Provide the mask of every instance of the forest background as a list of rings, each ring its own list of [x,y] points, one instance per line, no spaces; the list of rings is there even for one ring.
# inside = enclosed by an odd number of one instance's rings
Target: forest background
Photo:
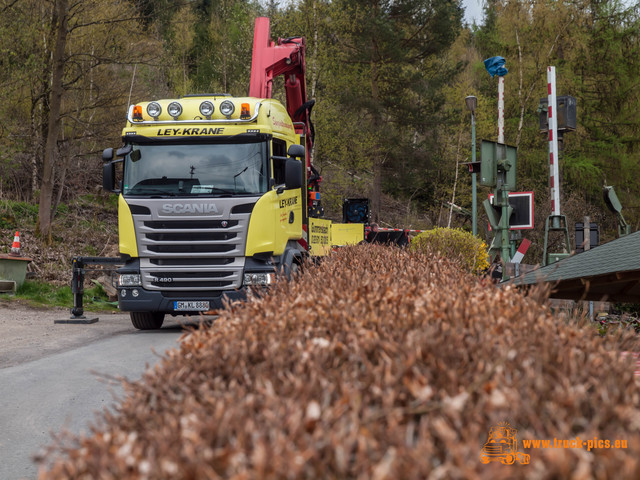
[[[311,0],[258,2],[243,0],[0,0],[0,227],[13,228],[21,220],[6,213],[7,202],[18,202],[37,214],[36,233],[47,243],[61,242],[64,226],[56,220],[77,199],[98,198],[98,205],[113,205],[101,191],[102,149],[119,146],[129,103],[194,93],[226,92],[246,96],[249,82],[254,18],[270,16],[272,37],[306,36],[307,46],[307,90],[316,103],[313,113],[316,135],[313,161],[323,177],[324,206],[329,218],[340,220],[343,197],[370,197],[374,218],[383,226],[426,229],[437,225],[471,229],[470,217],[454,212],[447,202],[471,209],[471,177],[463,163],[471,160],[471,117],[463,99],[469,95],[477,96],[476,124],[477,140],[497,141],[497,79],[487,74],[482,60],[497,55],[504,57],[509,72],[505,79],[505,142],[518,148],[518,190],[535,193],[535,230],[523,234],[534,242],[528,263],[540,262],[546,216],[550,214],[547,136],[539,131],[539,102],[546,94],[546,67],[556,66],[557,93],[577,98],[578,129],[566,135],[561,161],[562,209],[571,229],[587,215],[600,226],[601,243],[613,239],[617,234],[616,219],[604,208],[602,185],[614,185],[633,232],[640,226],[640,183],[636,178],[640,156],[640,7],[616,0],[487,0],[482,25],[464,25],[461,0]],[[479,235],[486,237],[486,217],[479,207]],[[480,203],[490,191],[480,186],[478,196]]]

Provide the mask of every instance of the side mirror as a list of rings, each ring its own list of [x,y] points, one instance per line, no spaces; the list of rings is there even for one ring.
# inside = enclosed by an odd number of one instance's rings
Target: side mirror
[[[296,144],[292,144],[288,149],[288,156],[291,157],[301,159],[305,157],[305,147],[302,145]]]
[[[288,159],[285,164],[285,188],[288,190],[301,188],[303,184],[303,173],[302,162],[292,159]]]
[[[116,164],[120,163],[120,161],[111,161],[103,165],[103,190],[114,193],[120,193],[120,189],[115,189],[116,169]]]
[[[102,155],[102,159],[105,163],[106,162],[113,160],[114,155],[113,148],[107,148],[103,151]]]

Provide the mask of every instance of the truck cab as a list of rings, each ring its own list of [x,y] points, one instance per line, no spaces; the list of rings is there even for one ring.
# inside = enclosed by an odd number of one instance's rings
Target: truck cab
[[[133,325],[141,329],[160,328],[166,314],[180,315],[217,310],[228,300],[244,298],[246,287],[272,284],[278,271],[289,272],[307,255],[303,227],[307,221],[305,151],[304,138],[296,132],[285,107],[276,100],[213,94],[144,102],[130,106],[125,127],[122,132],[123,147],[115,151],[109,148],[103,152],[103,187],[118,195],[119,252],[126,264],[119,269],[118,298],[120,310],[130,312]]]

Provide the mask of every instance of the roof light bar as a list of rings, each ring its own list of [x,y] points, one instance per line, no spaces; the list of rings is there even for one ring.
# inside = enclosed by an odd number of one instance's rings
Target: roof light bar
[[[203,118],[197,115],[192,118],[168,118],[161,120],[158,117],[162,115],[162,108],[158,102],[151,102],[157,104],[153,107],[147,106],[147,113],[151,118],[151,113],[159,115],[151,119],[139,118],[134,118],[134,111],[135,105],[131,105],[127,114],[127,118],[130,123],[135,123],[138,125],[171,125],[177,122],[181,123],[202,124],[226,124],[233,123],[242,124],[254,122],[258,117],[262,102],[258,101],[253,105],[250,104],[249,112],[253,112],[251,116],[247,118],[236,117],[232,119],[231,116],[235,111],[235,106],[230,100],[226,106],[225,104],[225,109],[218,107],[218,111],[226,118]]]

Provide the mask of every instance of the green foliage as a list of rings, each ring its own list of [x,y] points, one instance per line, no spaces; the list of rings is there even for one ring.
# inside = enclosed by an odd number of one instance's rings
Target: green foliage
[[[368,183],[374,217],[380,215],[380,198],[383,191],[404,198],[433,203],[433,175],[428,174],[439,159],[438,140],[447,119],[442,113],[443,102],[442,88],[458,70],[458,62],[446,62],[442,59],[448,47],[455,39],[461,27],[461,10],[455,1],[436,2],[420,0],[406,0],[392,3],[366,0],[353,1],[339,0],[328,5],[326,19],[317,28],[320,34],[326,31],[326,39],[319,47],[320,78],[317,85],[317,114],[327,106],[328,116],[318,117],[318,158],[321,162],[343,166],[355,176],[364,177]],[[344,128],[345,120],[358,128]]]
[[[567,215],[570,224],[588,214],[593,218],[603,215],[602,184],[613,185],[620,189],[622,202],[627,205],[626,218],[634,227],[640,223],[640,188],[635,173],[640,166],[640,85],[637,81],[640,69],[640,11],[628,2],[578,0],[570,2],[491,0],[485,2],[486,15],[484,24],[470,32],[465,51],[456,51],[457,58],[467,58],[471,63],[497,55],[504,56],[509,73],[505,78],[505,143],[518,146],[518,190],[535,192],[537,229],[527,236],[536,245],[542,244],[542,224],[549,213],[548,190],[548,136],[539,132],[538,100],[547,96],[546,66],[556,66],[557,95],[571,95],[577,98],[577,131],[565,133],[559,159],[563,213]],[[476,125],[479,139],[496,140],[497,82],[478,64],[467,83],[462,82],[469,69],[451,82],[446,108],[454,109],[465,95],[473,94],[478,97]],[[462,206],[469,208],[470,182],[464,181],[456,193]],[[443,183],[443,190],[452,188],[453,179],[449,177]],[[461,82],[469,93],[453,89]],[[581,200],[569,210],[571,199]],[[449,159],[454,154],[449,147]]]
[[[602,170],[599,166],[595,165],[593,159],[577,155],[568,155],[564,158],[565,174],[565,179],[570,182],[576,185],[582,185],[588,191],[592,192],[597,190],[601,187],[603,175]]]
[[[411,247],[412,251],[435,253],[453,259],[461,264],[465,270],[474,273],[480,273],[484,271],[489,267],[487,245],[480,239],[467,232],[460,229],[450,228],[436,228],[420,234],[413,239],[411,243]]]
[[[640,166],[640,12],[633,2],[578,0],[570,2],[491,0],[484,2],[485,24],[463,30],[459,0],[403,0],[392,2],[361,0],[303,0],[296,2],[237,0],[196,0],[189,2],[146,0],[119,2],[88,0],[69,10],[69,28],[65,58],[60,134],[53,177],[53,198],[61,200],[54,221],[69,214],[86,215],[76,195],[85,195],[99,184],[101,162],[97,157],[101,148],[118,145],[128,102],[193,93],[222,92],[245,95],[249,79],[254,18],[261,13],[271,17],[272,38],[300,35],[306,37],[307,94],[317,102],[313,113],[316,137],[313,161],[327,181],[323,186],[327,206],[339,213],[342,196],[371,196],[375,215],[391,216],[391,209],[423,212],[431,224],[447,224],[447,215],[440,215],[441,202],[452,201],[470,209],[471,181],[459,164],[471,159],[470,119],[463,100],[469,94],[479,98],[475,116],[477,139],[496,140],[497,82],[487,74],[481,61],[495,55],[505,56],[510,73],[505,80],[505,142],[518,147],[518,189],[535,191],[536,204],[547,206],[548,159],[546,138],[538,130],[538,102],[546,93],[546,66],[555,64],[558,94],[570,94],[578,99],[578,130],[565,135],[561,159],[562,194],[586,200],[581,216],[602,207],[600,188],[604,183],[616,186],[630,224],[640,225],[640,184],[634,175]],[[51,103],[52,55],[56,29],[52,2],[26,0],[7,3],[0,18],[0,49],[5,67],[0,71],[0,198],[0,228],[21,228],[21,222],[35,224],[31,207],[7,207],[4,198],[34,202],[40,187]],[[282,78],[275,78],[273,96],[284,100]],[[95,197],[112,210],[118,197]],[[382,192],[396,198],[382,203]]]
[[[68,203],[78,194],[93,190],[100,180],[101,168],[98,151],[120,142],[120,134],[129,98],[148,97],[149,87],[158,85],[138,81],[144,78],[158,78],[157,61],[150,61],[161,49],[140,23],[132,2],[111,2],[104,0],[88,0],[78,3],[25,0],[3,4],[0,20],[0,54],[4,60],[0,74],[0,116],[3,120],[0,129],[0,196],[32,202],[42,194],[37,231],[49,236],[49,223],[56,213],[51,210],[61,201]],[[66,22],[57,21],[63,15]],[[155,75],[148,74],[155,69]]]
[[[257,15],[258,4],[241,0],[220,0],[216,1],[194,1],[172,6],[172,16],[158,15],[156,26],[162,33],[164,42],[165,72],[170,87],[177,96],[192,93],[230,93],[234,95],[245,95],[250,74],[254,19]]]
[[[74,207],[79,208],[89,208],[93,209],[98,208],[102,211],[106,211],[116,213],[117,211],[118,199],[118,195],[99,195],[88,193],[77,197],[75,203]],[[57,207],[59,212],[64,213],[70,211],[66,205],[61,208]]]
[[[17,229],[28,227],[34,227],[37,220],[38,210],[38,206],[27,202],[14,201],[10,200],[0,200],[0,228]]]
[[[56,209],[56,215],[59,222],[64,225],[71,223],[81,223],[92,229],[100,229],[111,228],[104,223],[105,213],[115,214],[117,210],[117,196],[113,195],[105,197],[92,194],[88,194],[79,197],[71,204],[60,203]],[[38,215],[38,205],[28,202],[8,200],[0,200],[0,228],[9,229],[23,229],[34,230]],[[90,217],[89,212],[94,212],[93,218]]]
[[[73,304],[73,295],[69,286],[57,287],[47,283],[36,281],[26,281],[16,292],[13,297],[7,297],[27,302],[30,305],[36,307],[66,307],[70,308]],[[90,288],[86,288],[84,292],[83,305],[86,311],[116,310],[117,303],[109,301],[108,297],[104,290],[100,285],[97,284]]]

